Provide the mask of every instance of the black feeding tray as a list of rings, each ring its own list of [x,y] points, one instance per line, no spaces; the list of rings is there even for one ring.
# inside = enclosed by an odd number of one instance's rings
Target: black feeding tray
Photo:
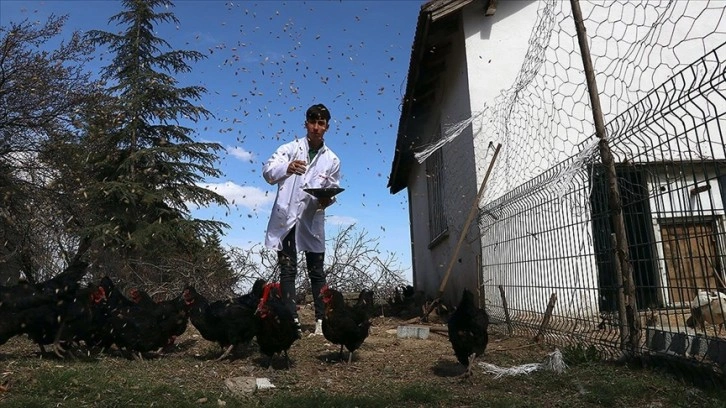
[[[336,187],[329,187],[327,188],[308,188],[304,189],[304,191],[319,199],[322,198],[331,198],[336,195],[345,190],[344,188]]]

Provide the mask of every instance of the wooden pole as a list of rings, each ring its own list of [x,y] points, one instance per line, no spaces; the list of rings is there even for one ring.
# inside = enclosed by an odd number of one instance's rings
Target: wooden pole
[[[616,247],[617,249],[617,240],[614,232],[611,236],[611,245],[613,256],[613,265],[615,273],[617,285],[616,289],[617,291],[617,304],[619,319],[619,324],[618,324],[620,335],[620,349],[624,350],[628,341],[627,313],[626,308],[625,296],[623,282],[624,282],[622,270],[620,263],[617,258]]]
[[[503,286],[504,285],[498,285],[498,287],[500,294],[505,315],[505,318],[507,326],[508,335],[512,336],[513,330],[513,329],[507,303],[506,296]]]
[[[633,275],[633,269],[629,259],[628,243],[623,215],[621,198],[613,156],[607,140],[606,130],[599,98],[599,94],[582,15],[578,0],[570,0],[580,49],[587,82],[596,134],[599,140],[599,147],[602,164],[605,168],[609,187],[609,209],[614,232],[617,240],[616,259],[622,272],[623,282],[618,282],[618,285],[623,285],[625,294],[626,308],[629,326],[629,332],[631,351],[639,349],[640,331],[640,321],[637,317],[637,308]]]
[[[501,144],[498,144],[496,148],[493,156],[475,199],[471,206],[470,211],[464,225],[454,251],[452,255],[445,274],[439,288],[437,297],[441,297],[443,293],[459,252],[468,232],[470,226],[478,212],[478,205],[483,195],[483,193],[494,164],[501,148]]]
[[[475,199],[471,206],[470,211],[462,229],[459,239],[456,245],[438,291],[436,299],[434,299],[423,317],[424,322],[437,304],[440,303],[440,299],[443,295],[447,282],[457,258],[459,251],[468,232],[470,226],[478,211],[478,206],[497,157],[501,148],[501,142],[496,148],[493,156]]]
[[[556,293],[552,293],[549,300],[542,322],[538,331],[534,338],[534,342],[538,342],[542,340],[544,333],[548,326],[556,303],[557,297]]]

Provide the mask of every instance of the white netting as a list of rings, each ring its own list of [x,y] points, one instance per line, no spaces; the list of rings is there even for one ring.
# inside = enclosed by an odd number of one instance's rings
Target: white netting
[[[503,148],[487,188],[488,200],[501,196],[573,155],[579,157],[568,170],[549,180],[561,194],[563,186],[568,186],[575,175],[598,154],[595,143],[581,144],[595,134],[581,56],[569,1],[541,1],[529,40],[529,47],[515,80],[490,102],[475,109],[471,117],[452,124],[444,124],[441,138],[416,150],[415,157],[420,163],[436,150],[449,143],[471,125],[474,138],[502,142]],[[726,41],[726,2],[722,1],[581,1],[605,122],[609,122],[643,98],[670,77]],[[481,155],[478,169],[485,169],[491,156]],[[474,142],[480,146],[487,146],[486,142]]]
[[[499,285],[505,289],[510,312],[520,324],[539,321],[551,295],[556,293],[555,318],[568,331],[589,331],[597,314],[615,310],[617,286],[612,270],[612,249],[608,181],[603,170],[576,28],[569,2],[550,0],[508,11],[531,16],[531,33],[517,70],[508,81],[488,81],[485,87],[470,86],[471,116],[442,126],[441,137],[417,149],[415,156],[420,162],[441,147],[449,164],[445,208],[462,208],[461,196],[470,193],[456,182],[469,178],[467,156],[459,153],[474,148],[476,176],[480,183],[491,162],[490,145],[502,144],[479,207],[483,294],[494,315],[501,317]],[[726,1],[642,1],[580,1],[608,139],[618,172],[639,303],[644,307],[673,304],[701,278],[677,281],[685,273],[668,262],[676,253],[672,244],[659,242],[661,231],[671,231],[658,220],[688,217],[709,218],[724,212],[719,188],[723,173],[725,116]],[[478,58],[470,52],[466,67],[470,78],[494,76],[489,58]],[[475,39],[467,43],[467,50],[492,46],[508,38],[500,33],[498,38]],[[464,21],[483,29],[487,24],[473,18]],[[679,226],[682,235],[690,226]],[[459,135],[471,135],[473,142]],[[606,341],[620,341],[616,335]]]

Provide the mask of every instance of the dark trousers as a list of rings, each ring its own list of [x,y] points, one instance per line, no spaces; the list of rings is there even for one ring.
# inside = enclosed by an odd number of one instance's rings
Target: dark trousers
[[[295,237],[295,228],[294,226],[283,240],[282,250],[278,252],[278,263],[280,267],[280,282],[283,299],[286,299],[294,315],[297,317],[297,313],[295,301],[296,295],[296,288],[295,284],[297,272],[297,253]],[[320,291],[326,283],[324,268],[324,253],[306,252],[305,253],[308,272],[313,296],[316,320],[323,318],[324,312],[324,304],[320,295]]]

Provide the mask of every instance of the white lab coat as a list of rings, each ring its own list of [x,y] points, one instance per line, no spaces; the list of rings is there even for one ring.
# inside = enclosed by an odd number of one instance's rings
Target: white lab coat
[[[324,210],[319,209],[318,200],[303,190],[305,188],[339,187],[340,171],[340,161],[336,154],[324,144],[310,163],[308,157],[309,146],[306,137],[281,145],[263,165],[263,177],[270,184],[277,184],[278,190],[267,228],[265,243],[267,247],[278,251],[282,249],[282,240],[295,225],[297,251],[325,252]],[[288,164],[294,160],[303,160],[308,162],[306,172],[301,175],[287,175]]]

